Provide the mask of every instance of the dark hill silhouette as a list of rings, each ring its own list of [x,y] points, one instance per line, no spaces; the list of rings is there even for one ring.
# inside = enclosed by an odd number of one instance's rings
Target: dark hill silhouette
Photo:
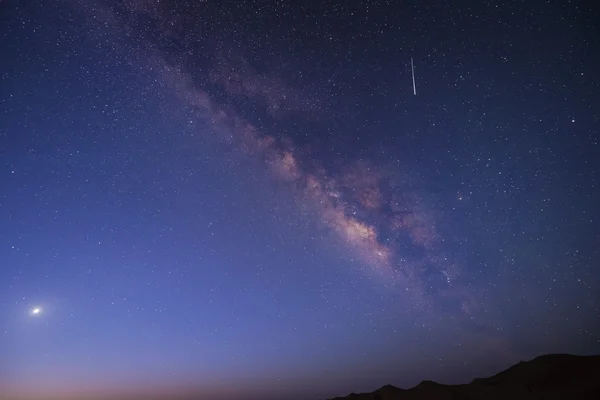
[[[498,400],[502,399],[519,400],[557,400],[561,399],[580,400],[600,400],[600,356],[578,356],[566,354],[552,354],[538,357],[528,362],[521,362],[491,377],[474,379],[470,384],[454,385],[445,385],[430,381],[424,381],[411,389],[405,390],[387,385],[371,393],[357,394],[352,394],[346,397],[339,397],[332,400]]]

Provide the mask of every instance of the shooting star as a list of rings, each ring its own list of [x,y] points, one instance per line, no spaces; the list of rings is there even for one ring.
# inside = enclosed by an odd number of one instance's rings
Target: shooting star
[[[412,71],[413,89],[414,94],[416,97],[416,87],[414,71],[414,66],[413,59],[411,56],[411,67]]]

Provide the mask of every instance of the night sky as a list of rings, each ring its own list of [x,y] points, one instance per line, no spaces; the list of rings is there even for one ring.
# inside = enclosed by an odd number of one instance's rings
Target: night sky
[[[373,390],[387,383],[406,388],[426,379],[449,383],[466,382],[544,353],[600,353],[600,15],[589,1],[311,1],[7,0],[0,5],[0,395],[61,395],[73,393],[196,395],[208,399],[315,399]]]

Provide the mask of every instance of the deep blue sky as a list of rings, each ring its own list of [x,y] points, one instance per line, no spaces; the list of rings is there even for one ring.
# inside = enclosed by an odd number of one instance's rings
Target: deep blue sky
[[[500,7],[493,2],[279,1],[8,1],[0,8],[0,393],[52,395],[66,391],[195,392],[199,397],[313,399],[375,389],[389,383],[406,388],[424,379],[461,383],[546,352],[595,353],[600,352],[600,196],[599,177],[600,41],[597,10],[582,2],[507,1]],[[412,93],[411,56],[414,61],[416,96]]]

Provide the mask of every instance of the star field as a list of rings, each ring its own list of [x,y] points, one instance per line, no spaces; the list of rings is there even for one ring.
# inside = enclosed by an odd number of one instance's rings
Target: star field
[[[599,269],[600,218],[599,73],[598,11],[583,2],[510,1],[501,6],[490,2],[411,2],[165,1],[144,0],[94,1],[68,0],[35,4],[7,3],[1,17],[0,162],[0,398],[154,395],[233,399],[316,399],[372,390],[387,383],[406,388],[424,379],[461,383],[544,353],[595,354],[600,350]],[[416,96],[413,92],[411,57],[414,61]]]

